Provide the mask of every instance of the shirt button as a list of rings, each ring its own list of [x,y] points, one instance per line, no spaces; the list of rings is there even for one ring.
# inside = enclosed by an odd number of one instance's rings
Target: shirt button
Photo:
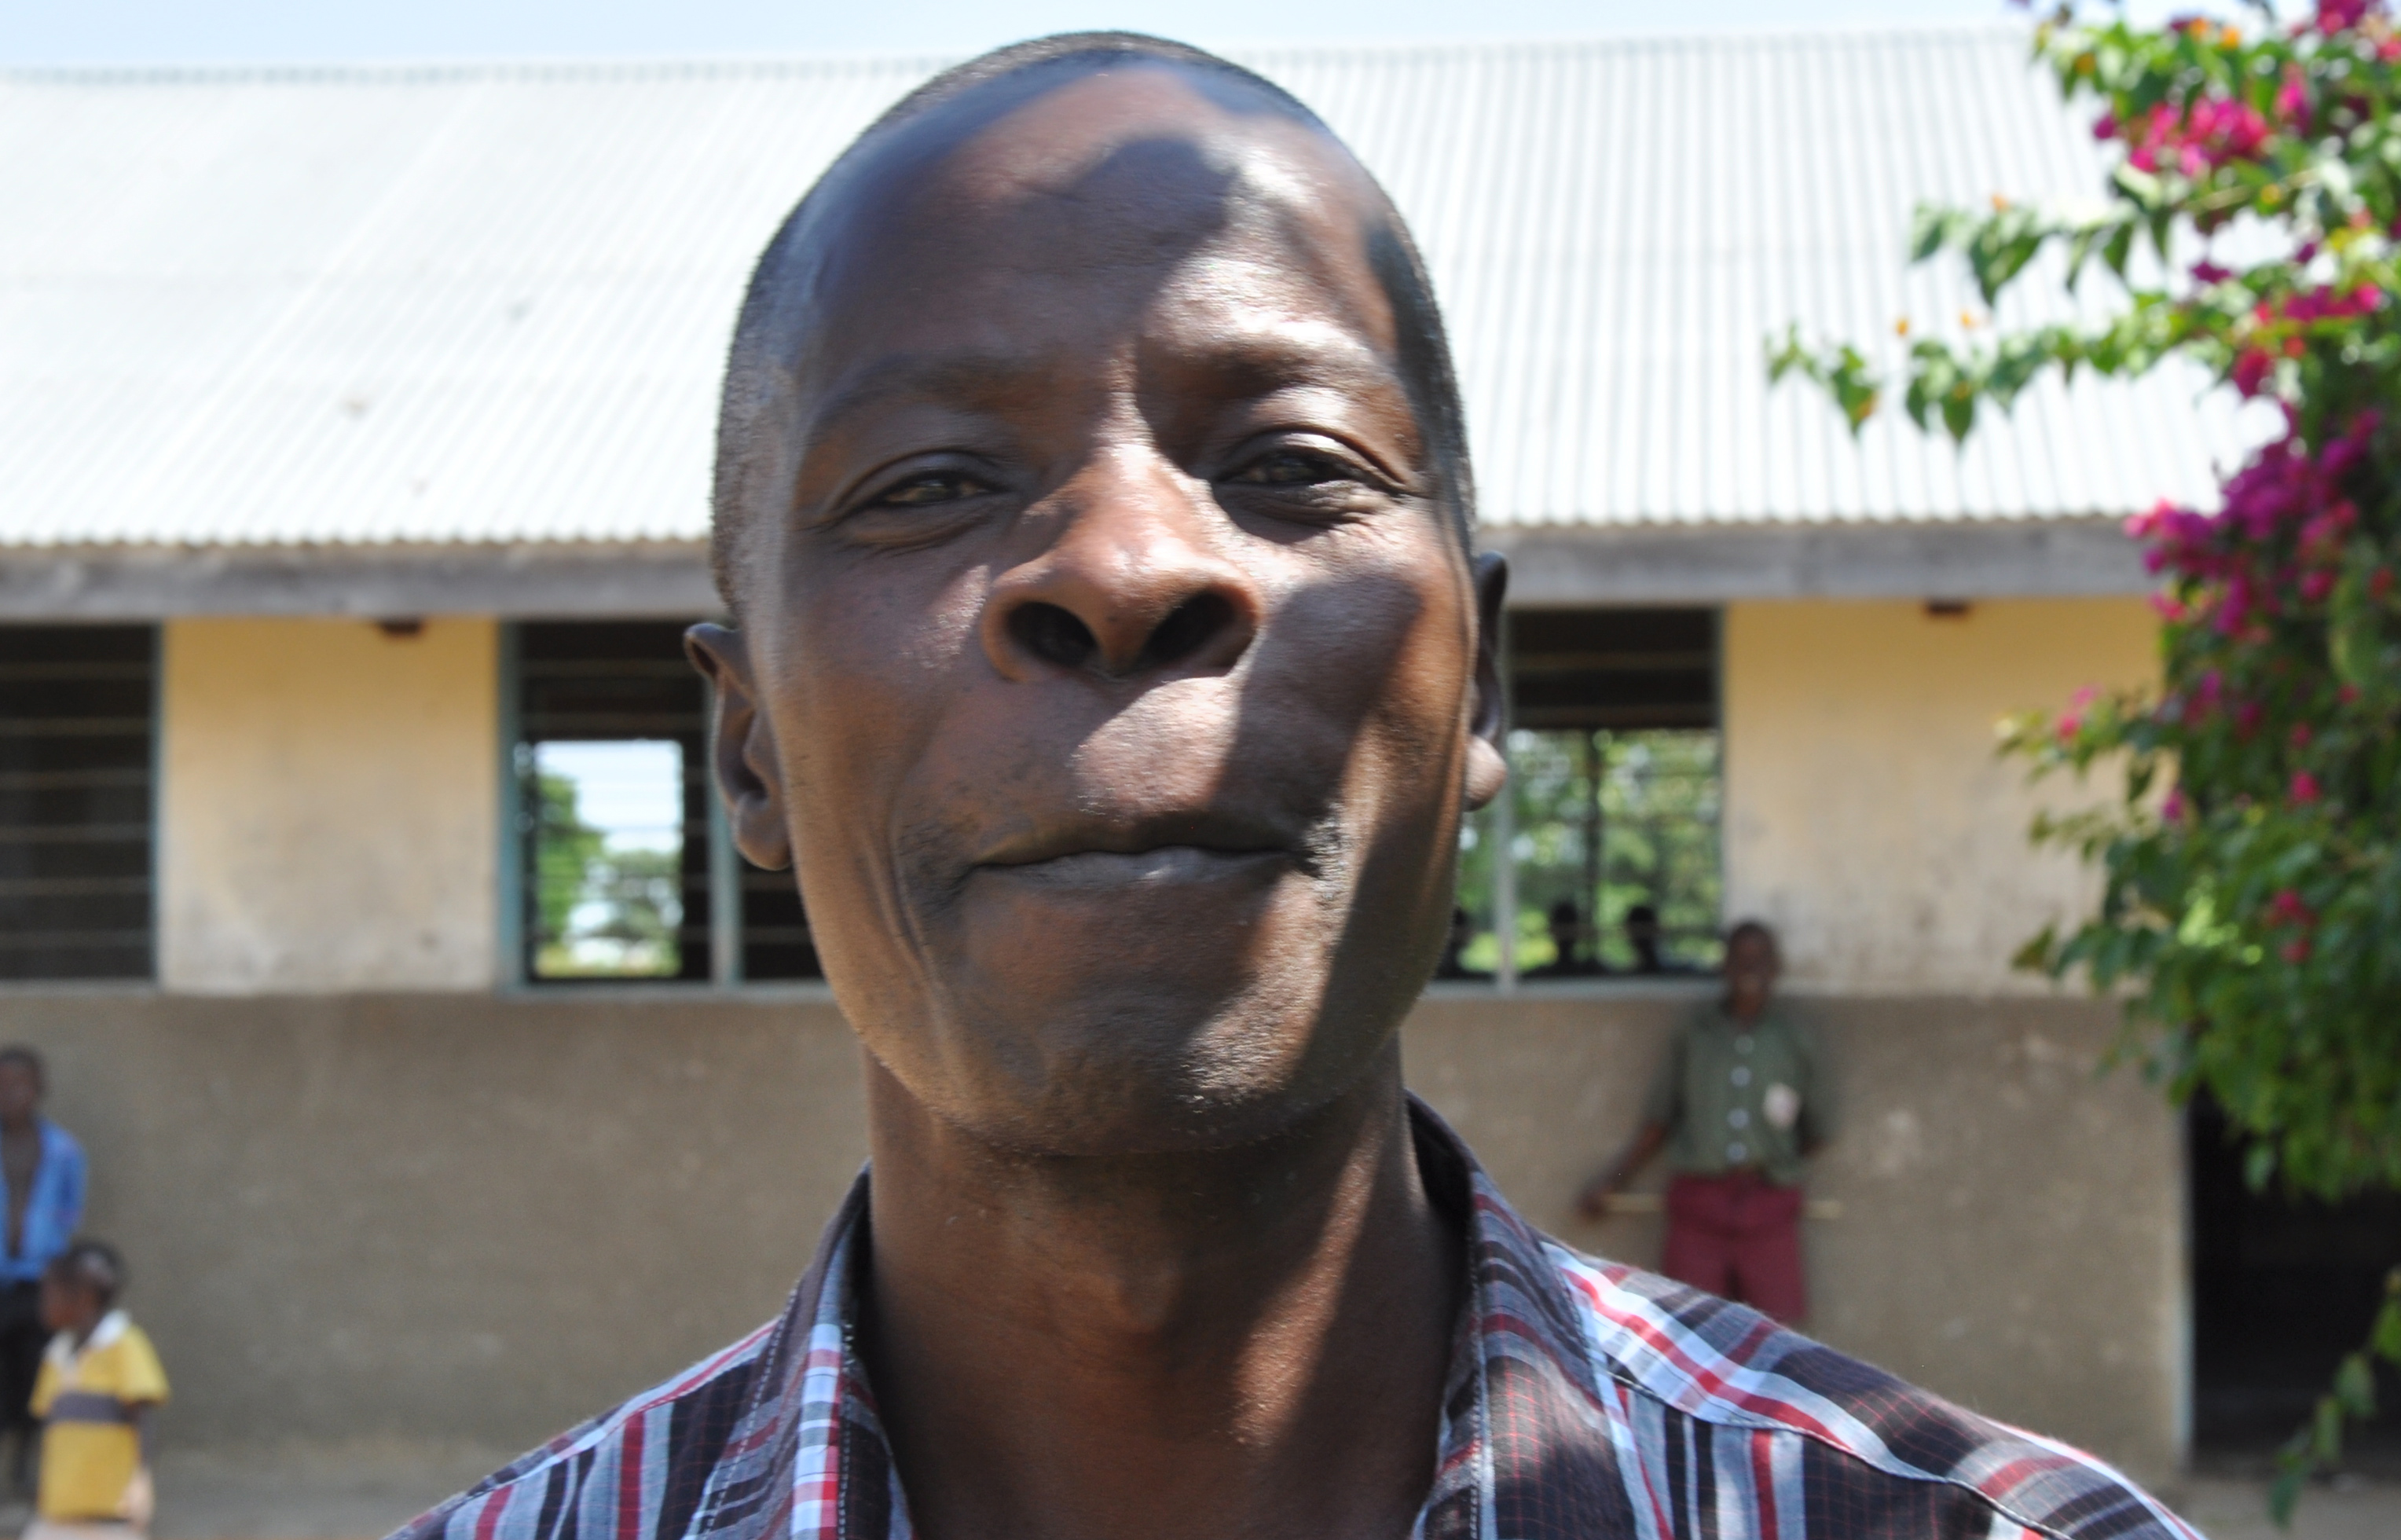
[[[1737,1035],[1733,1042],[1736,1052],[1748,1055],[1752,1050],[1754,1038],[1748,1033]]]
[[[1748,1110],[1743,1108],[1736,1108],[1729,1111],[1727,1121],[1732,1127],[1738,1129],[1747,1127],[1749,1118]]]
[[[1749,1153],[1747,1147],[1739,1141],[1727,1146],[1727,1157],[1730,1163],[1740,1164],[1746,1161]]]
[[[1747,1086],[1751,1079],[1751,1073],[1748,1066],[1739,1066],[1733,1068],[1731,1076],[1732,1083],[1737,1087]]]

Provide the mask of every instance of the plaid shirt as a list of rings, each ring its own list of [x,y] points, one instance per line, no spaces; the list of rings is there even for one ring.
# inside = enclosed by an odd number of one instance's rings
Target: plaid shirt
[[[1434,1483],[1415,1529],[1419,1540],[1868,1540],[2199,1539],[2198,1534],[2111,1469],[2068,1447],[1984,1420],[1736,1306],[1664,1279],[1580,1255],[1534,1231],[1510,1207],[1453,1134],[1418,1105],[1419,1156],[1435,1201],[1465,1217],[1473,1277],[1446,1388]],[[852,1341],[854,1258],[864,1231],[867,1176],[860,1176],[781,1318],[672,1380],[534,1451],[398,1533],[401,1540],[905,1540],[913,1533],[893,1460]]]

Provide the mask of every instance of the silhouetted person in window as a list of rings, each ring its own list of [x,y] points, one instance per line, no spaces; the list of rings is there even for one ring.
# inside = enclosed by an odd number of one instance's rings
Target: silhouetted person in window
[[[1585,928],[1581,911],[1572,901],[1561,900],[1552,905],[1547,914],[1547,927],[1555,950],[1554,960],[1527,971],[1527,979],[1551,979],[1598,976],[1605,970],[1598,961],[1584,955]]]
[[[1639,975],[1661,975],[1688,974],[1697,971],[1692,965],[1670,959],[1664,951],[1664,931],[1657,909],[1647,902],[1630,906],[1623,919],[1623,929],[1635,959],[1632,972]]]
[[[75,1138],[39,1113],[47,1084],[43,1062],[34,1050],[21,1045],[0,1048],[0,1171],[5,1171],[7,1196],[5,1251],[0,1251],[0,1428],[12,1439],[9,1477],[17,1495],[31,1496],[37,1423],[28,1407],[49,1333],[41,1319],[41,1282],[48,1263],[65,1252],[82,1220],[86,1183],[85,1155]]]

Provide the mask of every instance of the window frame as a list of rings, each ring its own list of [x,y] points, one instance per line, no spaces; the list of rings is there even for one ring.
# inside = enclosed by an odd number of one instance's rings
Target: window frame
[[[11,631],[55,631],[74,629],[139,630],[144,633],[146,739],[142,759],[144,795],[142,799],[144,855],[141,872],[144,888],[140,933],[144,962],[140,970],[117,973],[0,974],[0,994],[111,991],[155,992],[160,988],[164,904],[162,889],[162,831],[165,681],[165,625],[159,620],[104,618],[90,620],[25,618],[0,623],[0,638]]]
[[[721,796],[707,797],[710,967],[703,979],[537,981],[528,976],[524,935],[526,827],[517,756],[523,741],[521,620],[503,623],[500,641],[498,795],[500,799],[499,934],[501,987],[546,996],[585,991],[620,995],[629,991],[712,992],[830,1001],[830,986],[823,978],[749,981],[744,975],[743,872]],[[1665,978],[1619,974],[1530,983],[1518,970],[1516,927],[1500,918],[1516,913],[1516,797],[1505,790],[1493,805],[1494,855],[1491,923],[1497,944],[1497,965],[1490,979],[1430,980],[1426,990],[1440,996],[1488,997],[1494,995],[1640,992],[1666,988],[1685,993],[1700,976]],[[1708,614],[1712,728],[1719,736],[1720,813],[1716,853],[1721,893],[1726,877],[1724,795],[1725,774],[1723,605],[1694,606]],[[1520,611],[1515,606],[1503,610],[1497,652],[1502,694],[1502,741],[1504,754],[1516,720],[1515,618]],[[1657,606],[1543,606],[1564,610],[1653,608]],[[713,722],[716,702],[711,686],[707,709]],[[714,767],[704,763],[703,772],[714,780]]]
[[[1426,987],[1446,997],[1488,997],[1491,996],[1641,993],[1664,989],[1682,995],[1706,983],[1707,975],[1661,976],[1610,974],[1570,980],[1528,981],[1518,968],[1516,926],[1502,919],[1515,916],[1517,907],[1516,797],[1506,788],[1492,804],[1490,833],[1496,846],[1493,858],[1491,927],[1498,956],[1490,978],[1434,980]],[[1668,608],[1705,611],[1708,619],[1711,730],[1718,735],[1719,835],[1716,845],[1719,889],[1722,897],[1727,872],[1724,792],[1727,759],[1724,700],[1724,605],[1659,605],[1560,604],[1504,608],[1496,653],[1502,694],[1502,745],[1505,760],[1510,735],[1516,728],[1516,617],[1529,611],[1596,611]]]

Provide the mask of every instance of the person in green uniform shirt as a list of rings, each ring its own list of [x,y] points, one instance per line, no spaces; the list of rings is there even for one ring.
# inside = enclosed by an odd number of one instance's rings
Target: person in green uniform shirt
[[[1745,920],[1727,935],[1723,996],[1690,1018],[1676,1034],[1646,1099],[1642,1123],[1623,1151],[1581,1194],[1580,1208],[1594,1217],[1664,1147],[1674,1173],[1666,1199],[1667,1236],[1662,1270],[1669,1276],[1791,1323],[1806,1314],[1806,1295],[1799,1241],[1804,1160],[1828,1143],[1832,1132],[1832,1099],[1821,1051],[1813,1035],[1773,999],[1780,961],[1775,935],[1763,923]]]

